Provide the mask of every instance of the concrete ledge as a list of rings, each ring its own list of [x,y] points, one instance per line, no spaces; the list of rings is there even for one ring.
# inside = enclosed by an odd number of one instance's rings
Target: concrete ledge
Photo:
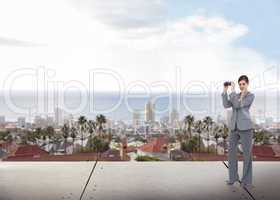
[[[196,199],[250,199],[249,195],[237,184],[233,186],[228,186],[224,183],[227,178],[227,170],[221,162],[98,162],[96,169],[86,191],[83,199],[89,199],[106,200],[110,199],[121,200],[155,200],[159,199],[163,200]],[[94,162],[0,162],[0,199],[9,200],[25,200],[38,199],[43,200],[66,199],[78,199],[84,185]],[[280,182],[280,162],[254,162],[254,183],[255,187],[250,190],[256,199],[267,199],[271,200],[280,198],[279,188]],[[239,170],[242,171],[242,163],[239,163]]]

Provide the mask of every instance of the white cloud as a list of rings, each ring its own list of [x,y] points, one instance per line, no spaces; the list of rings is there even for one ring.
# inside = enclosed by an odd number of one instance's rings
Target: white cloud
[[[29,47],[33,47],[40,46],[43,44],[36,44],[31,42],[19,40],[11,38],[1,37],[0,38],[0,45],[9,46],[16,46]]]
[[[112,0],[101,1],[99,0],[86,0],[80,1],[76,0],[72,0],[75,6],[83,12],[88,14],[94,18],[99,20],[104,24],[112,26],[116,28],[126,28],[124,29],[133,28],[137,28],[135,29],[146,27],[154,26],[163,22],[166,18],[166,13],[165,0]]]
[[[234,42],[241,37],[246,35],[248,32],[248,27],[242,24],[237,24],[228,21],[220,17],[207,17],[200,15],[186,17],[175,21],[166,22],[160,26],[153,27],[149,27],[135,30],[126,29],[117,32],[122,39],[124,39],[119,41],[123,43],[126,39],[140,44],[145,48],[153,47],[153,43],[154,44],[161,47],[165,45],[165,48],[179,48],[179,50],[185,49],[205,47],[207,48],[211,46],[227,46]]]
[[[236,45],[236,41],[245,36],[249,31],[249,27],[221,17],[207,16],[202,14],[174,20],[167,20],[164,1],[142,0],[131,1],[127,0],[116,1],[112,0],[102,1],[81,1],[70,4],[66,1],[47,1],[31,0],[29,1],[12,1],[0,2],[0,27],[4,27],[0,32],[0,37],[8,37],[41,44],[47,44],[47,46],[33,48],[29,47],[14,47],[0,46],[0,60],[1,72],[0,77],[2,81],[11,70],[24,66],[34,67],[44,65],[57,71],[55,79],[64,81],[77,80],[86,83],[88,78],[87,70],[97,67],[112,68],[123,76],[127,84],[138,79],[149,83],[160,80],[168,81],[174,86],[175,66],[182,66],[182,81],[184,85],[192,80],[198,80],[207,82],[214,81],[235,79],[241,74],[247,74],[251,76],[260,73],[274,62],[268,60],[260,53],[244,46]],[[97,88],[103,90],[115,89],[115,82],[102,78],[98,83]],[[26,88],[25,80],[18,88]],[[78,4],[79,10],[72,6]],[[14,7],[15,3],[19,6]]]

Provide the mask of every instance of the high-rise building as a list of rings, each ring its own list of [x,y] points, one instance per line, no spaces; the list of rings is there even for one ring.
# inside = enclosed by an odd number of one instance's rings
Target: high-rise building
[[[174,108],[170,114],[170,122],[173,126],[174,125],[179,121],[179,114],[177,110],[175,109]]]
[[[155,105],[150,99],[150,102],[149,100],[145,106],[145,121],[148,122],[154,122],[155,120]]]
[[[54,111],[55,115],[55,124],[56,126],[60,126],[63,125],[64,121],[63,116],[63,110],[61,108],[57,107],[56,107]]]
[[[5,116],[0,116],[0,125],[3,124],[5,124]]]
[[[46,126],[46,120],[40,116],[38,115],[39,116],[35,116],[34,120],[34,124],[36,128],[40,128],[38,127],[42,128]]]
[[[133,113],[133,126],[136,127],[140,125],[140,115],[141,117],[140,112],[139,110],[134,110]]]
[[[20,128],[25,128],[26,126],[26,118],[24,117],[18,117],[17,122],[17,126]]]
[[[46,116],[46,122],[47,126],[54,126],[54,118],[50,116]]]

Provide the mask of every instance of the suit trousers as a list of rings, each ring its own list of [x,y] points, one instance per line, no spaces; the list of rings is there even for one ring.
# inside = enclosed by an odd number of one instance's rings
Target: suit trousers
[[[230,182],[234,182],[239,180],[238,169],[238,165],[237,152],[239,140],[241,141],[241,145],[243,152],[243,172],[241,182],[247,184],[252,184],[252,140],[253,134],[252,130],[247,130],[243,131],[235,129],[230,132],[229,139],[229,150],[228,154],[229,172],[229,180]]]

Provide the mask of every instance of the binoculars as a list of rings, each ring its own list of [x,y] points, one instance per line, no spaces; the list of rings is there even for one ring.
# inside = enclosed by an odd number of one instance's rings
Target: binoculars
[[[229,81],[225,82],[224,83],[225,88],[227,86],[231,86],[231,82]]]

